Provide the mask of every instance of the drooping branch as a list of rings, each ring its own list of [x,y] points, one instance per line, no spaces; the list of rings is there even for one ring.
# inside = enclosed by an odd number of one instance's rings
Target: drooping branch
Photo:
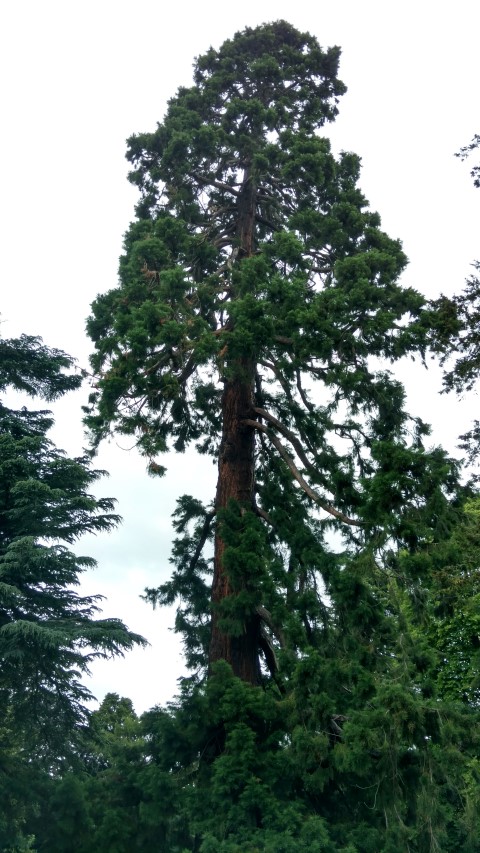
[[[181,385],[185,384],[190,377],[194,373],[196,366],[196,362],[195,353],[192,353],[189,357],[181,373],[178,378]]]
[[[264,519],[269,526],[273,527],[274,525],[272,520],[268,513],[261,507],[259,507],[256,503],[254,506],[254,510],[255,514]]]
[[[289,384],[283,375],[276,361],[271,355],[271,361],[264,360],[260,360],[259,363],[271,371],[274,375],[284,391],[286,397],[292,405],[293,408],[296,404]],[[293,414],[297,428],[303,441],[313,455],[314,450],[308,437],[304,432],[297,416]],[[314,408],[304,396],[304,391],[300,396],[307,410],[313,411]],[[297,368],[296,373],[298,386],[299,380],[299,372]],[[299,390],[303,391],[303,387]]]
[[[291,402],[292,400],[291,392],[288,383],[283,375],[280,370],[275,360],[271,355],[272,361],[263,360],[259,360],[259,364],[265,367],[272,372],[278,381],[286,395]]]
[[[306,455],[301,443],[294,433],[283,424],[269,412],[263,408],[255,407],[254,411],[263,418],[268,421],[274,426],[287,438],[295,449],[299,457],[307,469],[314,471],[314,467]]]
[[[216,510],[211,510],[210,512],[206,513],[203,525],[198,542],[189,564],[189,573],[192,573],[195,568],[199,558],[202,552],[210,531],[212,521],[216,514]]]
[[[305,390],[302,385],[301,380],[301,374],[299,369],[297,367],[296,372],[296,385],[305,408],[312,412],[315,408],[313,404],[307,398]]]
[[[306,468],[313,474],[317,474],[315,466],[309,459],[305,451],[302,441],[313,456],[316,457],[315,449],[299,422],[300,419],[293,413],[296,426],[300,436],[301,440],[289,429],[269,412],[262,408],[255,408],[254,411],[270,422],[274,426],[284,435],[296,450],[298,456]],[[288,396],[291,402],[294,402],[291,394],[289,392]],[[326,483],[322,481],[322,485],[330,491]]]
[[[259,637],[259,646],[263,652],[267,666],[271,676],[276,680],[279,668],[274,648],[265,630],[261,627]]]
[[[362,526],[362,522],[351,518],[324,501],[318,493],[304,479],[287,450],[270,429],[260,422],[250,419],[245,419],[241,422],[267,435],[269,439],[284,460],[291,472],[293,476],[308,497],[329,514],[347,524],[353,526]]]
[[[256,612],[261,619],[269,629],[273,635],[274,635],[282,649],[286,647],[286,640],[282,628],[274,623],[271,613],[263,606],[257,606]]]
[[[215,248],[220,249],[228,245],[231,245],[232,241],[232,236],[227,236],[230,231],[226,230],[216,237],[217,238],[212,239],[211,243]]]
[[[264,217],[260,214],[256,213],[255,215],[255,219],[258,223],[262,224],[266,227],[273,231],[279,231],[280,227]]]

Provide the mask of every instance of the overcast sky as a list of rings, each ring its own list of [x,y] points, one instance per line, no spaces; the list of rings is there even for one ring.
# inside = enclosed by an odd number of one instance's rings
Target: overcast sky
[[[315,35],[323,46],[342,46],[340,76],[348,87],[336,124],[326,130],[336,150],[353,150],[363,158],[362,188],[390,236],[401,238],[411,263],[402,281],[431,296],[459,291],[480,251],[479,218],[480,195],[469,178],[469,168],[452,155],[480,129],[478,86],[478,38],[480,14],[474,1],[454,3],[338,0],[334,3],[268,1],[180,3],[73,0],[5,0],[0,13],[1,131],[0,135],[1,333],[5,338],[24,333],[41,335],[48,344],[65,349],[86,366],[90,347],[83,328],[95,294],[115,286],[123,233],[132,217],[137,192],[126,181],[125,139],[133,133],[153,130],[179,85],[190,84],[193,58],[245,27],[281,18]],[[174,615],[152,610],[138,598],[145,586],[156,586],[167,577],[171,534],[170,517],[177,496],[185,492],[208,499],[214,494],[215,470],[210,461],[190,455],[169,459],[169,474],[162,480],[150,480],[142,463],[122,439],[102,448],[96,464],[110,471],[110,480],[102,480],[98,493],[117,497],[124,524],[113,534],[82,540],[77,551],[96,557],[99,569],[84,579],[84,590],[106,594],[105,615],[120,617],[150,640],[150,649],[129,654],[125,660],[95,665],[90,687],[100,700],[108,690],[131,697],[138,712],[171,698],[183,668],[177,638],[168,630]],[[477,412],[476,396],[462,402],[439,396],[440,374],[436,368],[427,371],[402,367],[412,411],[434,424],[433,440],[454,451],[456,438]],[[79,410],[88,389],[59,403],[53,440],[71,454],[79,454],[84,443]]]

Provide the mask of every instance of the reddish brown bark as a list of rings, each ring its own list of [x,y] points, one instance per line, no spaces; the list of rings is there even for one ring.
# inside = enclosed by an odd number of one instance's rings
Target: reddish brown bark
[[[254,363],[248,358],[228,360],[228,342],[225,362],[229,367],[222,398],[222,413],[223,425],[221,446],[219,456],[216,501],[216,511],[227,507],[232,498],[245,508],[253,507],[254,481],[254,453],[255,433],[251,426],[245,424],[244,420],[250,417],[253,410]],[[228,661],[237,676],[250,683],[257,683],[259,676],[258,656],[260,624],[259,617],[254,612],[245,622],[241,636],[234,636],[220,630],[218,606],[227,596],[235,594],[223,564],[225,546],[217,526],[215,541],[214,575],[212,587],[212,629],[209,661],[210,665],[221,659]],[[237,220],[238,262],[254,253],[256,190],[250,171],[246,168],[241,191],[238,199]]]
[[[226,381],[223,397],[223,437],[220,451],[216,500],[217,511],[228,506],[229,501],[233,499],[243,506],[251,508],[253,500],[254,465],[254,429],[241,423],[252,406],[252,383],[243,379]],[[244,632],[239,636],[231,636],[220,629],[217,606],[225,597],[235,594],[223,565],[225,545],[217,528],[215,540],[214,577],[212,589],[212,630],[210,652],[210,665],[221,658],[230,663],[235,674],[247,682],[256,683],[258,679],[258,658],[259,620],[255,613],[244,625]]]

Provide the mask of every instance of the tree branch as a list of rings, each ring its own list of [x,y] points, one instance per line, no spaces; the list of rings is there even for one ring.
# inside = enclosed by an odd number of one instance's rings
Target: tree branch
[[[254,407],[254,411],[277,428],[290,442],[295,449],[299,457],[307,469],[314,471],[314,467],[307,457],[303,448],[299,440],[291,430],[284,426],[281,422],[265,409],[257,407]]]
[[[272,371],[285,393],[285,394],[289,400],[293,400],[292,399],[289,386],[281,372],[278,366],[274,360],[271,361],[261,360],[258,362],[263,366]]]
[[[230,192],[236,196],[240,195],[240,191],[229,185],[215,179],[206,177],[192,171],[191,176],[200,183],[206,186],[212,186],[224,191]]]
[[[296,372],[296,385],[303,403],[308,410],[312,412],[315,407],[308,399],[301,383],[301,374],[299,369],[297,367]]]
[[[256,607],[256,612],[267,626],[278,641],[281,647],[281,648],[285,648],[286,644],[285,637],[281,628],[274,623],[271,613],[264,607],[260,605]]]
[[[281,385],[286,396],[293,406],[296,406],[297,404],[292,395],[289,385],[281,373],[276,363],[263,360],[259,363],[272,371]],[[315,452],[308,437],[303,431],[296,415],[293,412],[293,414],[297,428],[304,442],[312,454],[315,455]],[[308,400],[304,399],[302,394],[301,396],[306,408],[311,411],[314,411],[314,406],[308,403]],[[297,368],[296,372],[298,385],[298,376],[299,372]]]
[[[281,443],[277,437],[263,424],[252,419],[245,419],[241,422],[258,430],[267,435],[271,442],[276,448],[290,470],[293,476],[308,497],[317,504],[329,514],[347,524],[353,526],[362,526],[362,522],[351,518],[324,501],[318,493],[312,488],[308,484],[302,476],[287,450]]]
[[[308,470],[313,474],[317,473],[315,466],[309,459],[303,446],[299,438],[272,415],[264,409],[256,408],[253,410],[269,421],[288,439],[295,449],[300,459]],[[296,425],[301,437],[312,455],[316,457],[315,450],[299,424],[295,413],[293,413]],[[331,492],[324,478],[322,478],[322,486]],[[289,399],[294,402],[290,394]]]
[[[272,677],[277,681],[278,669],[278,663],[273,646],[265,631],[261,628],[259,639],[259,645],[264,654],[266,663]]]
[[[255,216],[255,220],[273,231],[278,231],[280,230],[279,226],[266,219],[261,215],[256,213]]]
[[[193,572],[200,556],[208,536],[212,519],[215,517],[217,511],[213,510],[206,514],[199,541],[198,542],[194,553],[189,564],[189,572]]]
[[[254,506],[254,510],[255,514],[262,518],[272,527],[274,527],[274,524],[271,518],[267,512],[256,504]]]

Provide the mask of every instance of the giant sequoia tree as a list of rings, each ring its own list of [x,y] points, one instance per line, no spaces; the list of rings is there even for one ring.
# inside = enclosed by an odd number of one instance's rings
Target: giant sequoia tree
[[[96,380],[86,420],[97,443],[112,431],[134,436],[153,473],[162,474],[161,454],[193,445],[218,460],[218,486],[210,507],[183,495],[176,510],[172,579],[146,594],[155,603],[178,602],[177,629],[183,632],[189,666],[210,675],[204,690],[182,699],[175,713],[160,716],[161,766],[169,785],[178,780],[177,808],[191,820],[191,850],[216,851],[253,850],[429,850],[463,807],[459,789],[448,785],[440,751],[443,729],[435,705],[434,654],[423,641],[420,615],[436,543],[448,537],[461,501],[456,466],[440,449],[426,450],[428,427],[405,412],[403,389],[385,366],[407,354],[423,356],[427,324],[421,295],[398,282],[406,261],[400,243],[386,235],[357,185],[361,161],[350,152],[335,157],[320,129],[336,117],[338,97],[346,90],[337,77],[339,49],[322,50],[315,38],[281,22],[247,30],[196,60],[193,87],[179,89],[157,130],[130,138],[131,181],[140,189],[137,217],[126,234],[118,287],[96,298],[87,328],[97,348],[92,360]],[[463,825],[451,835],[453,850],[471,831]],[[170,850],[183,847],[170,826]]]
[[[403,410],[403,391],[387,371],[375,371],[375,357],[393,360],[422,346],[411,321],[422,305],[421,296],[397,283],[406,261],[399,242],[387,237],[358,187],[359,159],[350,153],[336,159],[318,129],[337,115],[336,101],[345,88],[337,77],[339,49],[322,50],[314,39],[281,22],[243,33],[196,61],[194,87],[178,91],[157,131],[131,138],[128,157],[135,166],[130,178],[141,189],[138,216],[126,236],[119,287],[96,299],[88,328],[98,350],[92,361],[98,378],[89,424],[98,440],[111,428],[135,436],[154,473],[161,470],[155,455],[196,441],[200,451],[218,456],[218,486],[211,512],[183,503],[178,525],[196,511],[202,526],[187,569],[192,576],[206,567],[200,555],[211,528],[216,530],[210,663],[224,658],[243,679],[256,684],[259,677],[258,655],[261,648],[272,669],[266,636],[276,621],[278,642],[285,613],[271,619],[266,612],[282,610],[282,600],[301,614],[299,629],[308,635],[318,607],[314,579],[323,530],[334,525],[356,544],[415,537],[409,517],[412,499],[424,508],[436,492],[438,477],[426,471],[439,461],[422,450],[422,424],[408,420]]]

